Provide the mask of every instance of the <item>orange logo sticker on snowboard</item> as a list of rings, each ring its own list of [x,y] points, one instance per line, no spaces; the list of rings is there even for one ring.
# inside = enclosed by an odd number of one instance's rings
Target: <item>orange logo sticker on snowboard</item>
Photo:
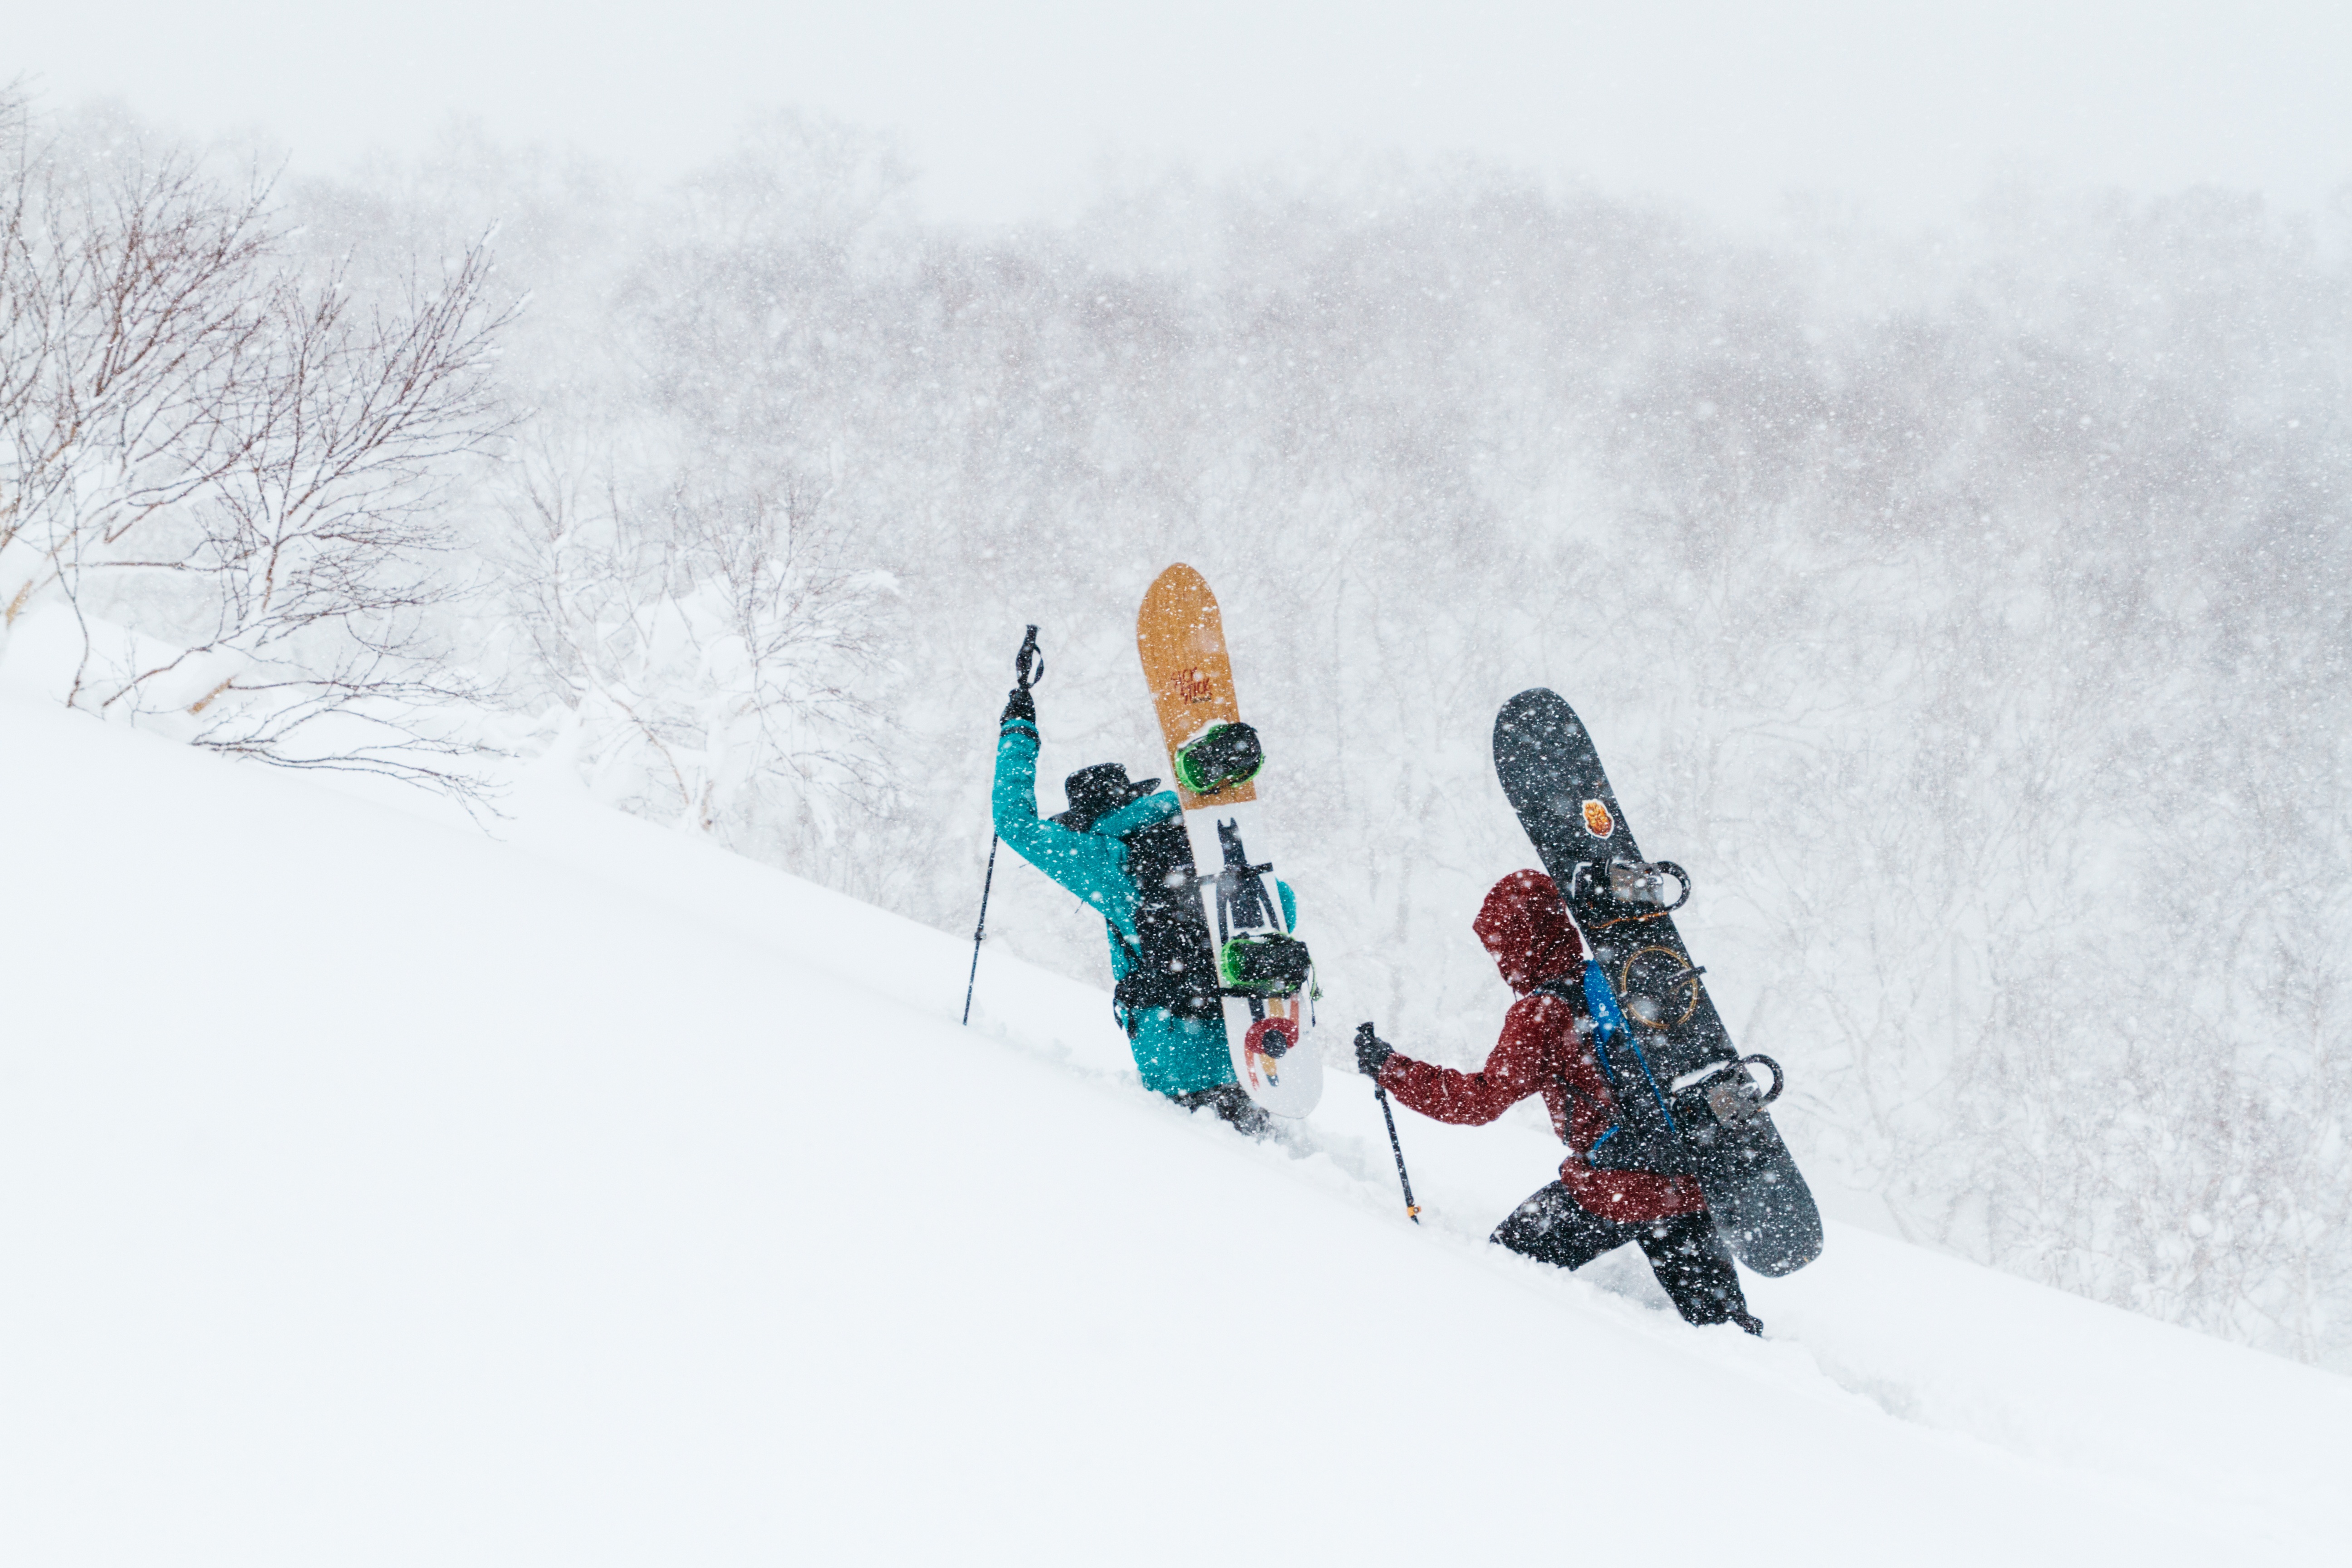
[[[1597,837],[1607,838],[1613,830],[1613,820],[1606,806],[1599,799],[1586,799],[1580,804],[1584,826],[1588,832]]]
[[[1215,696],[1215,682],[1205,670],[1195,667],[1177,670],[1170,676],[1168,685],[1170,694],[1177,700],[1190,704],[1195,704],[1212,701]]]

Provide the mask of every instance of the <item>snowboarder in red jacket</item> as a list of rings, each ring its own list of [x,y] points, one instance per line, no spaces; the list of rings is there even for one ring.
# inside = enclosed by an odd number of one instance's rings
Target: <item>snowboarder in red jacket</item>
[[[1357,1039],[1359,1067],[1400,1102],[1433,1119],[1455,1124],[1484,1125],[1528,1095],[1543,1095],[1554,1127],[1570,1152],[1555,1181],[1526,1199],[1493,1233],[1492,1241],[1531,1258],[1571,1270],[1630,1241],[1641,1247],[1660,1283],[1685,1320],[1698,1325],[1734,1322],[1759,1335],[1762,1325],[1748,1313],[1731,1256],[1714,1227],[1698,1184],[1693,1176],[1594,1167],[1587,1156],[1618,1120],[1615,1096],[1590,1042],[1593,1026],[1579,985],[1555,983],[1580,973],[1583,947],[1553,880],[1540,871],[1522,870],[1503,878],[1488,893],[1473,928],[1517,996],[1505,1018],[1500,1038],[1479,1072],[1464,1072],[1418,1061],[1397,1052],[1365,1026]]]

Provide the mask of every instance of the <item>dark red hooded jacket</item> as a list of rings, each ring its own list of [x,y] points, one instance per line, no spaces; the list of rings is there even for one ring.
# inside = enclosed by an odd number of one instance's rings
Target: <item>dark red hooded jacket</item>
[[[1696,1180],[1639,1172],[1593,1170],[1583,1154],[1617,1119],[1612,1090],[1578,1026],[1588,1012],[1582,1002],[1530,991],[1547,980],[1580,973],[1582,946],[1552,879],[1539,871],[1521,870],[1505,878],[1491,889],[1473,927],[1517,997],[1507,1014],[1499,1040],[1479,1072],[1466,1073],[1391,1054],[1378,1078],[1381,1085],[1410,1108],[1442,1121],[1473,1125],[1491,1122],[1522,1098],[1543,1094],[1556,1131],[1571,1149],[1559,1173],[1578,1205],[1604,1218],[1633,1223],[1701,1211],[1705,1204]]]

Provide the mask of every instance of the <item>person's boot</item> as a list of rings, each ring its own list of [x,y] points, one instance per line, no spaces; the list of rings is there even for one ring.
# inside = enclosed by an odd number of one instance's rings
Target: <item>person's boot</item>
[[[1762,1337],[1762,1323],[1748,1312],[1731,1253],[1706,1214],[1678,1215],[1639,1227],[1635,1239],[1650,1261],[1654,1275],[1685,1321],[1697,1327],[1734,1322],[1752,1336]]]
[[[1223,1085],[1212,1091],[1212,1105],[1218,1116],[1244,1135],[1255,1139],[1263,1139],[1273,1131],[1273,1120],[1269,1112],[1251,1100],[1239,1085]]]
[[[1252,1100],[1237,1084],[1224,1084],[1202,1090],[1190,1091],[1171,1097],[1190,1110],[1210,1110],[1242,1134],[1255,1139],[1263,1139],[1272,1131],[1272,1119],[1269,1113]]]

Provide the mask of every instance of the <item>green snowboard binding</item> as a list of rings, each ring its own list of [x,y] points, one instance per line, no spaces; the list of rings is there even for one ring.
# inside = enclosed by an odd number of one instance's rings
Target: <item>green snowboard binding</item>
[[[1215,724],[1175,752],[1175,770],[1180,783],[1195,795],[1211,795],[1249,781],[1263,767],[1264,756],[1258,735],[1252,725],[1238,721]]]
[[[1307,944],[1280,932],[1249,932],[1227,941],[1219,952],[1220,978],[1223,986],[1232,992],[1248,995],[1273,996],[1293,995],[1307,989],[1310,980],[1312,965]]]

